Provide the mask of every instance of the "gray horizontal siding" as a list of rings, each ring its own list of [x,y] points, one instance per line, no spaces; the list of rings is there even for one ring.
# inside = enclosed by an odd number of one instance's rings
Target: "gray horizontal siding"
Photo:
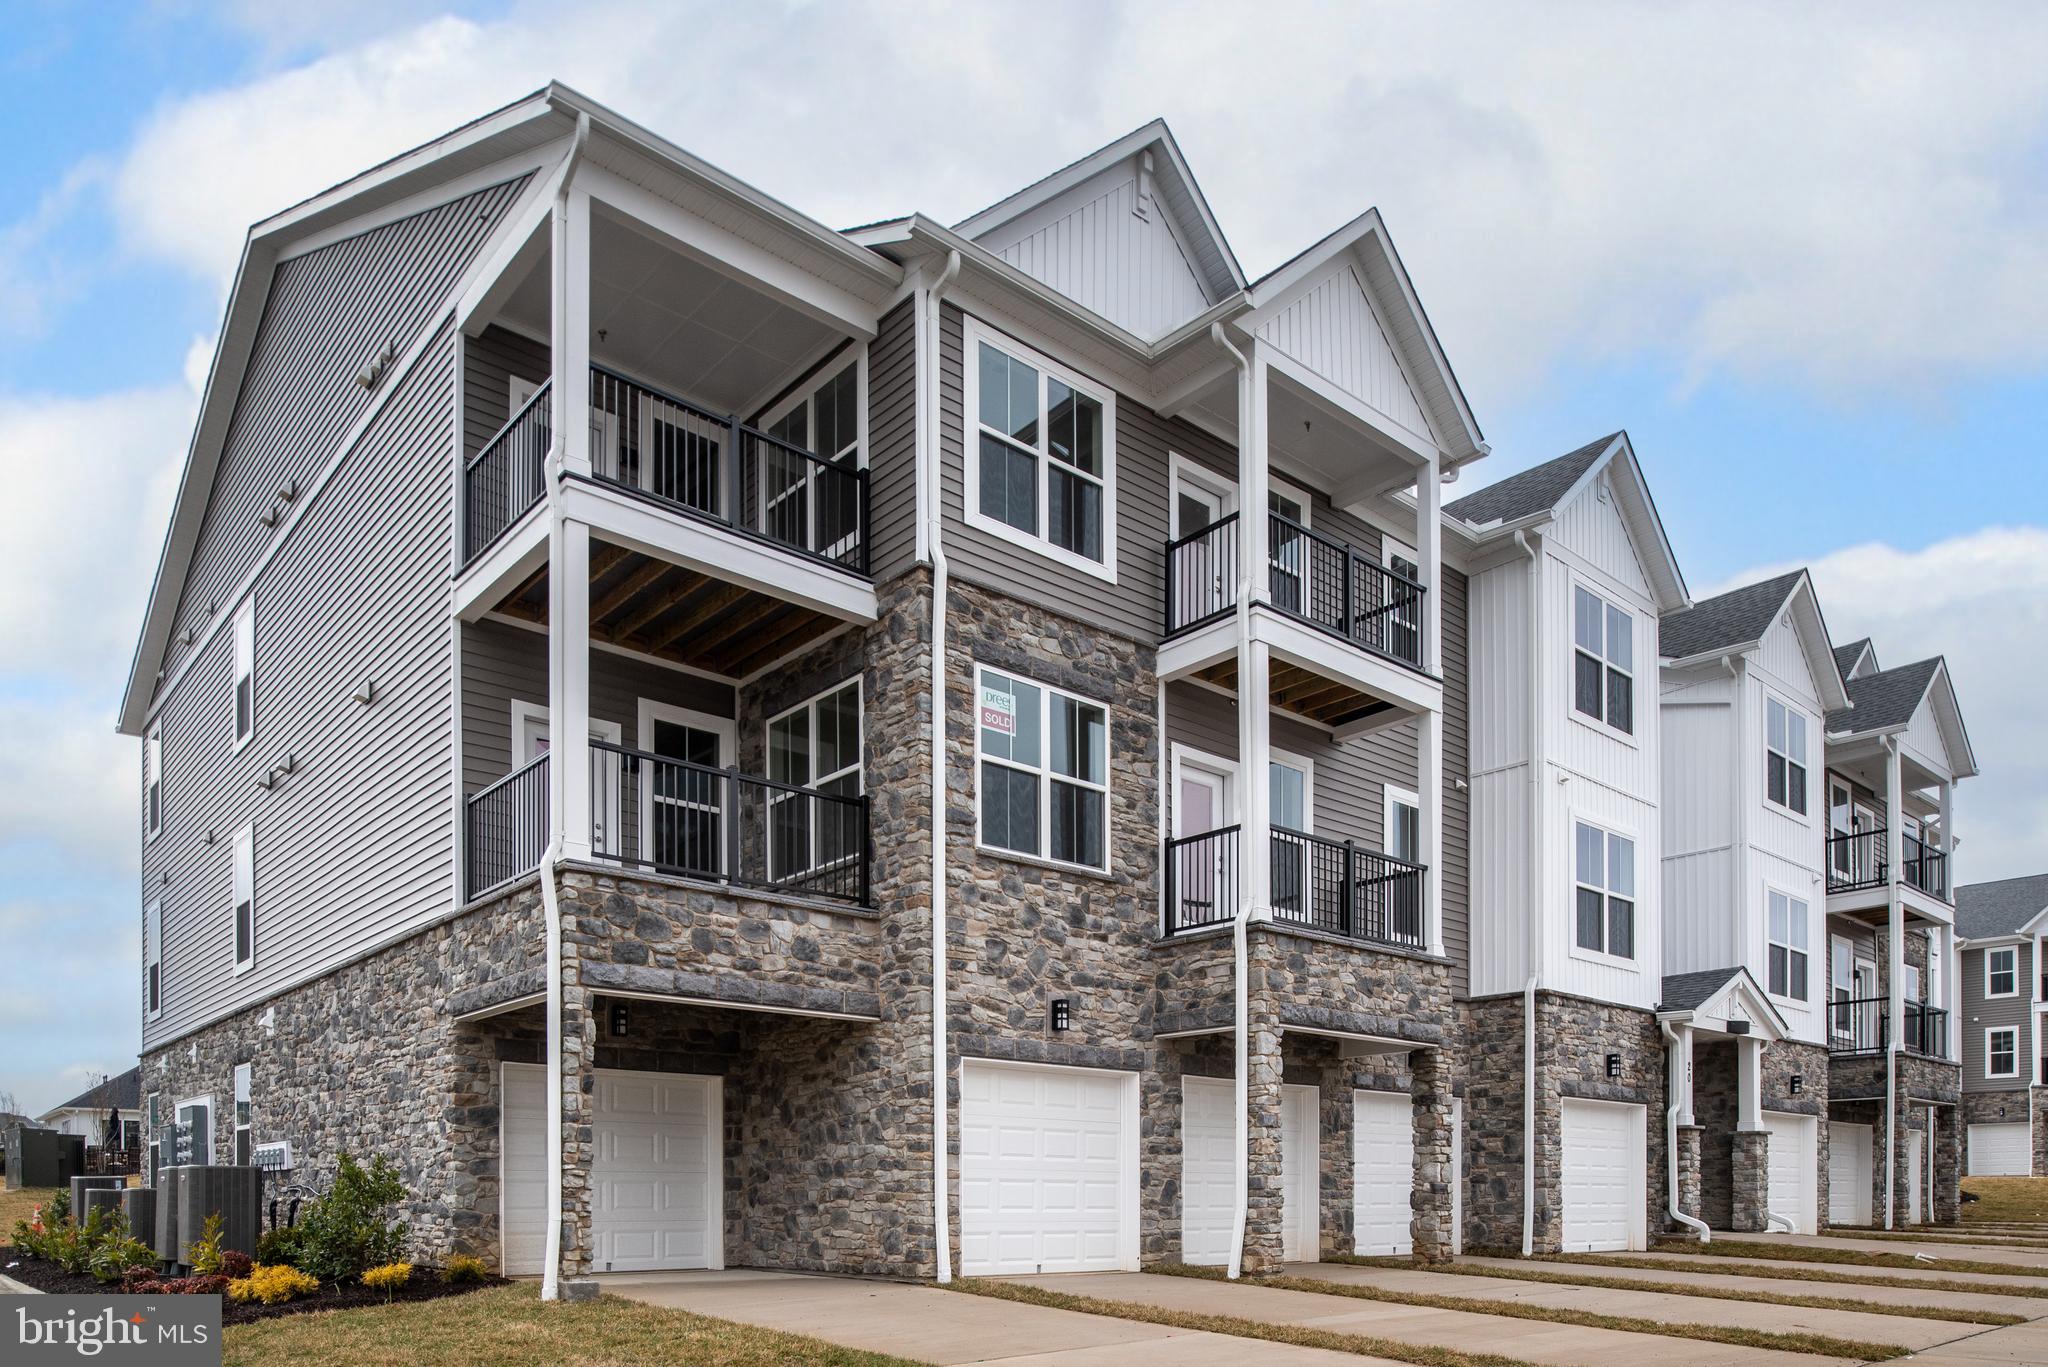
[[[462,658],[463,771],[465,793],[472,793],[504,776],[511,768],[511,705],[515,700],[545,706],[548,701],[547,638],[537,631],[487,620],[464,626]],[[644,698],[721,717],[734,717],[734,691],[730,686],[606,651],[591,651],[591,715],[597,720],[618,723],[625,745],[644,749],[637,731],[639,701]]]
[[[877,582],[883,582],[910,567],[915,558],[917,512],[915,299],[906,299],[880,321],[877,338],[869,346],[867,452],[870,483],[871,528],[870,567]]]
[[[385,408],[255,583],[256,669],[254,740],[235,753],[231,733],[232,634],[221,632],[163,708],[165,830],[143,853],[143,901],[163,899],[163,1017],[145,1025],[145,1046],[330,967],[444,911],[452,904],[452,816],[448,794],[453,686],[446,590],[449,556],[453,338],[443,335]],[[232,975],[231,860],[235,831],[254,823],[257,965],[242,977]],[[297,767],[267,792],[256,781],[287,754]],[[351,696],[365,680],[374,682],[376,702],[366,707]]]
[[[509,419],[509,380],[515,376],[538,384],[551,376],[550,350],[547,346],[493,324],[476,337],[464,342],[463,398],[465,427],[464,440],[464,461],[474,457]]]
[[[2039,1061],[2029,1056],[2033,1047],[2027,1027],[2037,972],[2030,943],[2017,946],[2017,995],[2006,998],[1987,998],[1984,992],[1986,949],[1970,949],[1963,953],[1960,967],[1962,1007],[1961,1036],[1964,1090],[1973,1091],[2000,1091],[2026,1088],[2039,1072]],[[2003,1026],[2018,1027],[2019,1078],[1988,1080],[1984,1076],[1987,1057],[1985,1030]]]
[[[280,263],[277,268],[215,476],[190,569],[183,585],[163,668],[168,679],[191,649],[175,641],[186,628],[199,637],[217,614],[233,612],[227,597],[273,535],[259,519],[275,505],[280,487],[295,481],[303,492],[374,398],[357,380],[387,347],[401,355],[414,342],[524,185],[522,177]]]

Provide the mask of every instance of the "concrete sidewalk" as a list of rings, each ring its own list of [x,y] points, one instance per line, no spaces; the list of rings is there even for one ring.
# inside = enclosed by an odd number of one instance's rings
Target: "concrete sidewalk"
[[[1905,1291],[1893,1286],[1811,1282],[1701,1271],[1684,1265],[1653,1269],[1575,1264],[1537,1263],[1533,1266],[1551,1273],[1575,1274],[1648,1283],[1679,1282],[1707,1291],[1758,1292],[1782,1295],[1807,1295],[1895,1304],[1907,1299],[1933,1308],[1984,1311],[2032,1317],[2048,1316],[2048,1300],[2022,1296],[1930,1290]],[[1460,1261],[1512,1270],[1532,1264],[1509,1258],[1468,1257]],[[1880,1269],[1868,1269],[1871,1276],[1895,1275]],[[1856,1268],[1834,1269],[1853,1275]]]
[[[1394,1367],[1381,1360],[1046,1308],[902,1283],[777,1272],[736,1270],[721,1272],[610,1274],[596,1278],[603,1292],[708,1316],[814,1337],[838,1344],[935,1364],[997,1363],[1052,1367],[1124,1367],[1134,1362],[1171,1361],[1178,1367],[1242,1367],[1248,1360],[1281,1367]]]
[[[2004,1364],[2036,1364],[2048,1362],[2048,1322],[2037,1321],[2026,1324],[1993,1329],[1915,1354],[1910,1359],[1914,1364],[1937,1364],[1941,1367],[1993,1367]]]

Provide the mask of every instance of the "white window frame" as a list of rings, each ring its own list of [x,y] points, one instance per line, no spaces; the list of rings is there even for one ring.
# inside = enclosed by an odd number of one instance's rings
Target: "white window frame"
[[[737,721],[641,696],[637,701],[635,741],[637,750],[651,755],[656,722],[664,722],[716,734],[719,741],[719,768],[728,768],[737,762]],[[644,860],[654,847],[654,817],[657,800],[654,791],[654,763],[641,761],[638,767],[639,851]],[[608,830],[621,831],[619,792],[623,785],[617,774],[607,774],[609,795],[604,812]],[[722,876],[734,872],[725,868],[727,839],[721,838],[716,855],[717,872]],[[591,720],[592,729],[606,728],[611,743],[620,744],[618,724]],[[736,809],[721,812],[721,823],[739,819]],[[618,845],[615,838],[607,841],[615,851]],[[727,800],[737,802],[736,793]]]
[[[1806,712],[1766,689],[1764,696],[1765,771],[1761,785],[1766,805],[1775,808],[1783,814],[1804,823],[1811,820],[1813,771],[1808,759],[1795,759],[1790,753],[1792,729],[1797,726],[1803,751],[1809,732],[1809,719]],[[1785,803],[1770,796],[1768,777],[1770,758],[1774,755],[1783,760],[1787,769]],[[1786,717],[1787,744],[1783,750],[1771,745],[1769,723],[1772,707],[1780,709]],[[1791,795],[1790,771],[1795,766],[1801,771],[1804,807],[1794,807],[1788,802]]]
[[[246,1165],[253,1160],[253,1144],[251,1114],[253,1070],[252,1064],[245,1062],[234,1067],[234,1107],[231,1118],[233,1124],[230,1153],[236,1165]],[[245,1156],[243,1150],[246,1142],[250,1150],[249,1156]]]
[[[202,1165],[214,1163],[215,1155],[213,1117],[215,1113],[213,1094],[207,1093],[186,1098],[178,1102],[172,1111],[172,1121],[174,1125],[183,1123],[178,1119],[190,1107],[202,1107],[206,1113],[206,1143],[203,1153],[195,1147],[190,1155],[191,1159]]]
[[[231,884],[229,945],[234,975],[238,976],[253,969],[256,961],[256,913],[253,825],[244,825],[235,835],[231,847]],[[245,902],[248,907],[248,954],[245,959],[238,955],[241,909]]]
[[[144,793],[146,842],[152,842],[160,835],[162,827],[162,796],[163,790],[161,721],[151,723],[146,733],[144,759]]]
[[[961,434],[963,473],[963,520],[970,526],[1112,584],[1117,583],[1116,422],[1116,392],[1113,387],[1053,360],[1019,340],[990,328],[971,315],[963,315],[963,424]],[[979,392],[979,347],[983,344],[1035,368],[1039,374],[1040,446],[1036,451],[1038,534],[1028,534],[979,511]],[[1046,399],[1045,382],[1053,378],[1103,405],[1102,531],[1103,559],[1099,562],[1054,544],[1045,533],[1050,454],[1044,449]],[[1004,436],[1011,446],[1024,449],[1021,444]]]
[[[1985,949],[1985,967],[1984,996],[1988,999],[2016,997],[2019,993],[2018,946],[1999,946]],[[2006,991],[1994,990],[1994,980],[1999,971],[1995,965],[1998,955],[2009,955],[2009,966],[2005,971],[2011,975],[2012,986]]]
[[[1765,920],[1766,949],[1764,983],[1767,996],[1803,1007],[1811,1003],[1814,978],[1813,954],[1810,948],[1812,933],[1812,908],[1809,900],[1779,887],[1765,884]],[[1787,991],[1782,994],[1770,988],[1770,949],[1784,949],[1787,954]],[[1784,899],[1787,911],[1787,940],[1776,939],[1771,927],[1772,903],[1774,899]],[[1805,960],[1806,996],[1791,994],[1791,956],[1796,954]],[[1795,927],[1804,930],[1806,945],[1793,944],[1790,939]]]
[[[1179,522],[1180,496],[1183,490],[1191,487],[1216,500],[1220,510],[1218,518],[1228,517],[1237,510],[1236,484],[1233,477],[1215,471],[1176,451],[1171,451],[1170,456],[1169,481],[1169,540],[1177,540],[1201,529],[1181,526]]]
[[[1644,876],[1641,864],[1641,841],[1634,832],[1574,813],[1570,816],[1572,877],[1569,910],[1569,940],[1572,956],[1640,972],[1643,963],[1641,939],[1648,920],[1644,913]],[[1592,948],[1580,944],[1577,937],[1577,893],[1582,888],[1598,892],[1602,897],[1601,948]],[[1602,835],[1602,884],[1596,885],[1581,881],[1577,855],[1577,830],[1582,825]],[[1613,953],[1607,947],[1611,942],[1611,901],[1618,898],[1630,903],[1632,952],[1626,956]],[[1624,898],[1611,890],[1612,840],[1618,838],[1630,844],[1633,891]]]
[[[1113,812],[1108,778],[1113,766],[1111,728],[1114,724],[1113,706],[1106,702],[1051,685],[1021,671],[976,662],[973,675],[974,685],[970,722],[974,731],[975,825],[975,848],[994,857],[1011,859],[1092,874],[1107,875],[1113,855]],[[980,701],[983,677],[990,671],[1028,684],[1040,691],[1040,762],[1033,766],[983,752]],[[985,762],[1032,774],[1038,778],[1038,832],[1042,853],[1031,853],[986,843],[982,833],[983,813],[980,781]],[[1052,769],[1050,710],[1055,696],[1103,711],[1105,732],[1104,781],[1099,784],[1058,774]],[[1051,785],[1056,781],[1103,794],[1102,864],[1089,866],[1051,856]]]
[[[810,445],[817,430],[815,401],[818,390],[850,369],[854,372],[855,400],[855,434],[851,447],[853,462],[841,468],[860,470],[868,469],[868,344],[863,342],[819,365],[793,386],[792,392],[765,411],[753,426],[766,434],[799,407],[807,409],[805,449],[830,464],[846,454],[848,447],[829,453],[815,451]],[[835,556],[847,548],[843,542],[827,548],[817,545],[817,500],[815,496],[818,468],[809,464],[803,484],[806,494],[807,543],[817,555]],[[756,497],[764,522],[771,502],[787,498],[790,491],[771,497],[766,485],[767,474],[764,462],[757,461]],[[866,529],[857,526],[853,535],[862,535]]]
[[[817,705],[852,687],[856,708],[856,737],[853,763],[823,775],[812,770],[801,786],[816,792],[819,784],[852,774],[856,779],[855,795],[865,795],[865,701],[864,676],[857,673],[770,717],[763,723],[763,776],[771,770],[772,737],[775,725],[799,713],[808,713],[809,758],[814,764],[818,731]],[[810,829],[811,850],[804,868],[777,872],[773,866],[774,853],[771,840],[767,853],[771,880],[786,877],[805,877],[858,861],[859,849],[836,860],[821,859],[818,845],[821,823],[813,819]],[[768,805],[772,808],[778,800],[771,788]]]
[[[144,935],[143,991],[146,1020],[153,1021],[161,1017],[163,1000],[162,963],[162,899],[152,899],[144,909]],[[151,1001],[151,976],[153,970],[155,975],[155,1001]]]
[[[1269,747],[1267,776],[1269,822],[1271,818],[1271,770],[1275,765],[1300,772],[1303,782],[1303,824],[1299,832],[1303,834],[1315,834],[1315,768],[1313,760],[1306,756],[1287,751]]]
[[[1638,735],[1644,723],[1641,690],[1636,686],[1643,681],[1643,671],[1636,663],[1640,654],[1637,638],[1638,624],[1644,613],[1617,601],[1607,590],[1576,574],[1569,577],[1570,590],[1563,629],[1567,635],[1565,697],[1568,712],[1573,720],[1630,746],[1638,745]],[[1601,666],[1601,714],[1596,717],[1579,709],[1576,699],[1577,657],[1586,651],[1577,643],[1576,608],[1578,593],[1584,592],[1601,604],[1602,650],[1597,658]],[[1607,672],[1611,670],[1630,679],[1631,730],[1615,727],[1608,718]],[[1626,670],[1612,663],[1607,648],[1609,616],[1615,611],[1624,614],[1629,622],[1631,666]]]
[[[234,751],[238,752],[252,741],[256,731],[257,702],[256,691],[254,597],[246,600],[237,608],[232,625],[232,667],[230,701],[230,725]],[[249,725],[246,731],[241,730],[240,697],[245,680],[248,686],[249,698],[248,709]]]
[[[1394,827],[1394,811],[1397,806],[1407,806],[1415,811],[1417,822],[1418,840],[1420,833],[1420,796],[1413,791],[1383,784],[1381,852],[1395,858],[1401,858],[1391,850],[1391,834]],[[1418,847],[1418,856],[1422,853]]]
[[[160,1117],[161,1091],[152,1091],[146,1094],[144,1105],[144,1129],[143,1142],[148,1164],[146,1179],[148,1186],[158,1184],[161,1165],[161,1133],[162,1123]]]
[[[2019,1027],[2011,1025],[1986,1027],[1985,1032],[1984,1076],[1986,1080],[2017,1079],[2020,1074]],[[1992,1040],[1999,1035],[2009,1036],[2012,1042],[2009,1050],[2014,1065],[2007,1071],[1995,1071],[1993,1064],[1996,1051]]]

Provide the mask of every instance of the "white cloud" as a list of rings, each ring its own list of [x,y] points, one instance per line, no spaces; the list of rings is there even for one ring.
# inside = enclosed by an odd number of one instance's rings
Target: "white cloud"
[[[2048,528],[1988,528],[1908,552],[1877,542],[1845,548],[1809,563],[1831,633],[1837,645],[1870,635],[1882,666],[1893,667],[1937,655],[1945,656],[1982,774],[1957,787],[1958,879],[1969,883],[2048,870],[2041,833],[2048,828],[2048,721],[2039,704],[2039,680],[2048,677]],[[1751,582],[1792,567],[1784,565],[1744,572],[1723,588]]]

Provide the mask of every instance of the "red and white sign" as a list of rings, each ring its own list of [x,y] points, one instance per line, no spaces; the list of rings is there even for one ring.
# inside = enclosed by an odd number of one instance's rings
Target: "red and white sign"
[[[1002,690],[983,686],[980,690],[979,714],[981,727],[1005,736],[1015,736],[1014,700],[1011,694]]]

